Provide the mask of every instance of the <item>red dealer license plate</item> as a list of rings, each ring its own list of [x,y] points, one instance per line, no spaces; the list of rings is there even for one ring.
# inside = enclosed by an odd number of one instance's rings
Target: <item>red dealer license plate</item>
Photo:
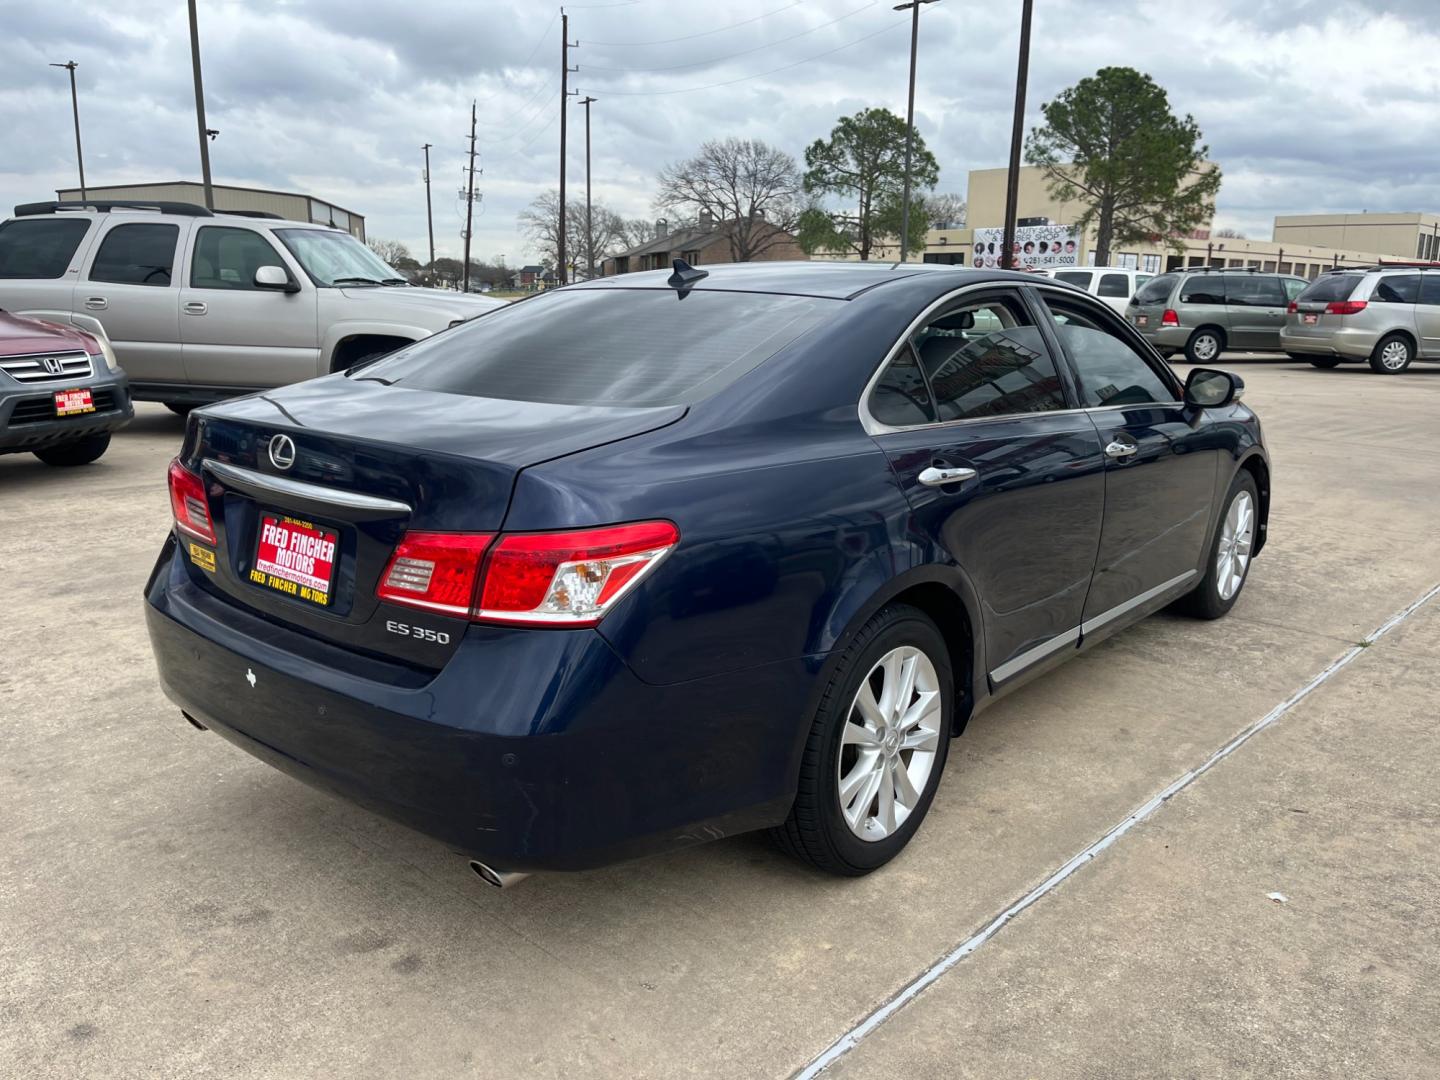
[[[261,516],[255,559],[248,577],[252,582],[311,603],[327,606],[330,601],[337,550],[338,533],[293,517],[266,513]]]
[[[1318,320],[1318,315],[1314,313],[1304,313],[1302,316],[1303,325],[1316,325]]]
[[[58,417],[94,412],[95,408],[93,401],[91,389],[71,389],[54,392],[54,407]]]

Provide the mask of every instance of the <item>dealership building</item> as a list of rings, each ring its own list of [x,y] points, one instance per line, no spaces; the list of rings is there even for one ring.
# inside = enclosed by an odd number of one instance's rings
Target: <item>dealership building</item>
[[[214,209],[224,211],[240,211],[274,214],[284,219],[330,225],[348,231],[363,243],[366,239],[364,216],[307,194],[226,185],[212,184]],[[167,182],[86,187],[87,198],[97,200],[170,201],[205,206],[203,184],[193,181]],[[79,188],[56,190],[57,198],[62,201],[79,201],[82,195]]]
[[[1333,267],[1395,261],[1440,259],[1440,214],[1409,212],[1288,215],[1275,217],[1272,238],[1265,240],[1217,236],[1208,224],[1180,240],[1181,251],[1158,239],[1137,244],[1113,245],[1109,263],[1154,273],[1190,267],[1245,267],[1312,278]],[[974,266],[978,240],[987,251],[1004,222],[1007,169],[999,168],[970,171],[967,198],[967,227],[930,230],[922,260],[929,262]],[[1063,203],[1052,197],[1042,169],[1026,166],[1020,170],[1017,221],[1040,236],[1077,221],[1084,209],[1079,202]],[[1079,265],[1094,265],[1095,234],[1072,229],[1073,253],[1063,244],[1064,260]],[[897,258],[898,252],[890,250],[876,258]]]

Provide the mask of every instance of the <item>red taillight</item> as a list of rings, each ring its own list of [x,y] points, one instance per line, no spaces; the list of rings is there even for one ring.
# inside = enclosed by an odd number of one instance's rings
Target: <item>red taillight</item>
[[[378,599],[461,618],[468,618],[472,613],[481,560],[494,534],[470,534],[407,532],[396,547],[377,588]]]
[[[188,469],[176,458],[170,464],[168,475],[173,517],[176,527],[182,532],[212,545],[217,543],[212,519],[209,510],[202,479]]]
[[[1293,314],[1298,312],[1298,302],[1293,300],[1288,303],[1287,312]]]
[[[594,626],[620,598],[638,583],[679,541],[678,529],[668,521],[652,521],[570,532],[502,535],[489,557],[476,618],[482,621],[519,622],[534,625]]]
[[[379,599],[480,622],[577,627],[593,626],[671,550],[680,538],[677,527],[664,520],[573,531],[504,535],[407,532],[401,539],[376,591]]]
[[[1365,301],[1345,300],[1347,301],[1336,301],[1328,303],[1325,309],[1325,314],[1346,315],[1357,314],[1365,310],[1369,304]]]
[[[1161,326],[1174,326],[1178,327],[1180,325],[1177,313],[1172,309],[1166,309],[1162,315]]]

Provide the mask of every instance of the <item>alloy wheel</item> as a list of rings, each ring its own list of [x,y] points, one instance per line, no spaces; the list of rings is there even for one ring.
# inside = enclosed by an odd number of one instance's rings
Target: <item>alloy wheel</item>
[[[912,646],[900,646],[879,658],[859,687],[846,720],[837,761],[838,797],[842,813],[853,834],[866,841],[877,841],[894,834],[917,807],[931,779],[941,738],[942,692],[934,664],[924,652]]]
[[[1221,598],[1228,601],[1235,596],[1243,583],[1250,559],[1254,530],[1254,502],[1249,492],[1243,490],[1238,493],[1228,509],[1223,525],[1216,555],[1216,586]]]
[[[1195,339],[1193,346],[1193,354],[1199,360],[1206,362],[1213,360],[1219,352],[1219,341],[1213,334],[1202,334]]]
[[[1409,358],[1409,348],[1404,342],[1397,339],[1386,343],[1380,354],[1380,364],[1389,371],[1400,371],[1407,365]]]

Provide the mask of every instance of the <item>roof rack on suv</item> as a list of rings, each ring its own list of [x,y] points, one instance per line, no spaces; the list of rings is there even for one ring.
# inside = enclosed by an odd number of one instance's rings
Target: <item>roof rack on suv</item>
[[[215,216],[209,209],[195,204],[169,201],[121,200],[82,200],[78,201],[51,201],[19,204],[14,207],[15,216],[32,216],[64,211],[79,211],[92,210],[103,213],[118,209],[143,209],[185,216],[202,217]]]
[[[284,220],[283,216],[277,213],[257,210],[248,210],[239,209],[235,210],[219,210],[214,213],[230,216],[238,216],[250,218],[263,219]]]
[[[1345,271],[1358,272],[1398,269],[1427,269],[1440,270],[1440,262],[1430,261],[1393,261],[1361,266],[1337,267],[1328,272],[1341,272]]]
[[[1261,273],[1261,269],[1254,267],[1188,267],[1176,272],[1195,273]]]

